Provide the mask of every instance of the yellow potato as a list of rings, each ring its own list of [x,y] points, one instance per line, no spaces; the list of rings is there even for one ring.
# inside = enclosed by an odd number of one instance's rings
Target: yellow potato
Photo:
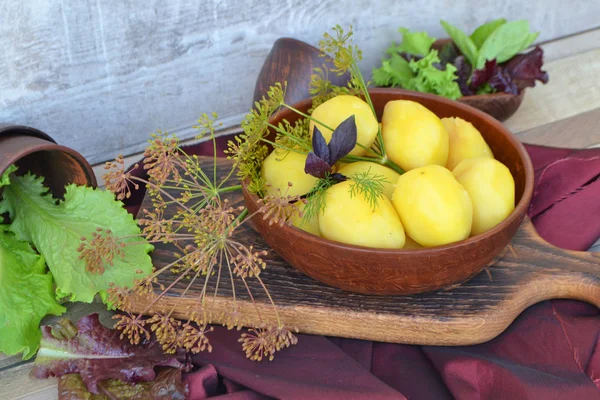
[[[423,247],[407,235],[406,236],[405,244],[403,248],[403,249],[408,250],[424,249],[423,248]]]
[[[389,199],[382,195],[378,200],[377,206],[373,209],[362,193],[350,196],[351,179],[337,184],[327,189],[325,196],[326,207],[319,215],[319,226],[322,237],[347,244],[379,248],[393,248],[398,249],[403,247],[405,242],[405,233],[399,217]]]
[[[480,132],[469,122],[457,117],[458,118],[442,118],[441,120],[449,136],[449,149],[448,160],[446,166],[451,171],[463,160],[472,158],[483,157],[494,158],[492,151],[483,138]]]
[[[396,164],[406,171],[428,165],[436,164],[442,166],[446,165],[448,159],[449,137],[440,119],[432,112],[417,102],[405,100],[395,100],[387,103],[384,109],[382,120],[382,133],[387,155]]]
[[[275,149],[272,153],[267,156],[261,167],[261,175],[263,179],[267,184],[266,189],[268,193],[274,193],[278,188],[282,195],[288,195],[293,196],[307,194],[319,179],[303,172],[307,155],[280,149]],[[292,184],[288,191],[288,183]]]
[[[292,225],[317,236],[320,236],[320,232],[318,218],[316,214],[308,220],[304,220],[304,216],[300,217],[299,212],[291,218]],[[299,202],[295,203],[300,211],[304,213],[305,206],[304,202]]]
[[[471,230],[473,211],[471,200],[467,192],[456,180],[450,171],[436,164],[411,170],[402,175],[398,181],[392,198],[392,202],[398,213],[407,235],[424,247],[431,247],[455,242],[468,238]]]
[[[376,138],[379,126],[378,122],[369,105],[363,100],[356,96],[344,95],[340,95],[329,100],[316,107],[312,112],[311,117],[333,129],[337,129],[338,125],[352,115],[354,115],[357,129],[357,144],[352,151],[348,154],[359,156],[365,154],[366,150],[358,145],[360,144],[369,149],[373,144]],[[328,144],[331,139],[332,131],[326,128],[320,124],[316,124],[319,130],[323,135]],[[309,130],[312,138],[315,123],[311,120]]]
[[[471,232],[472,236],[485,232],[498,224],[511,214],[515,206],[515,186],[514,179],[509,169],[500,162],[494,159],[484,157],[464,160],[454,169],[453,174],[457,180],[468,192],[473,204],[473,219]]]
[[[338,172],[351,179],[354,175],[364,173],[368,171],[370,175],[375,175],[382,176],[387,182],[384,183],[384,189],[383,194],[389,199],[391,199],[395,186],[400,174],[380,164],[366,161],[360,161],[345,165],[345,166],[338,170]]]

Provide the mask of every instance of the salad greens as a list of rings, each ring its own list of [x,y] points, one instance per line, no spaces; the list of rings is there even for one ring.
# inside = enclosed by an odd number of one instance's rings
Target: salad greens
[[[151,273],[152,265],[149,253],[153,246],[139,236],[141,232],[134,220],[110,192],[84,186],[68,185],[63,199],[54,199],[43,183],[43,179],[28,173],[22,176],[15,175],[16,167],[12,166],[0,178],[0,223],[3,215],[8,215],[11,224],[0,226],[0,352],[10,355],[22,352],[25,359],[32,357],[38,348],[40,339],[39,324],[42,318],[48,314],[59,315],[66,310],[56,300],[66,297],[73,301],[91,302],[97,294],[106,299],[105,293],[111,284],[130,286],[134,280]],[[94,251],[91,245],[86,253],[86,246],[99,237],[106,244],[113,244],[114,256]]]
[[[543,51],[538,47],[525,54],[519,54],[529,48],[539,35],[539,32],[530,32],[529,22],[522,20],[509,22],[503,18],[485,23],[469,34],[443,20],[440,23],[452,41],[444,46],[440,51],[431,47],[435,40],[424,32],[411,32],[403,27],[399,29],[403,39],[401,44],[394,43],[386,50],[390,58],[382,60],[381,66],[373,70],[373,80],[375,85],[383,87],[401,87],[406,89],[435,94],[454,99],[468,95],[501,92],[517,94],[525,88],[534,86],[536,80],[547,84],[548,74],[541,70],[543,62]],[[514,67],[508,68],[511,61],[518,58],[521,71],[527,70],[526,83]],[[471,83],[477,75],[475,84]],[[489,79],[482,81],[482,76]]]
[[[34,355],[41,337],[39,326],[41,319],[48,314],[61,315],[66,309],[57,303],[53,291],[52,277],[47,271],[44,258],[35,252],[27,242],[17,240],[14,234],[7,232],[7,225],[0,225],[0,352],[7,354],[14,354],[23,352],[23,358],[29,358]]]
[[[167,367],[176,368],[180,370],[186,368],[187,361],[184,355],[180,361],[176,356],[164,354],[159,343],[153,339],[148,340],[138,345],[132,345],[126,340],[120,338],[121,334],[119,330],[106,328],[100,322],[97,314],[91,314],[80,319],[76,326],[66,319],[57,326],[43,326],[41,345],[31,373],[38,378],[47,378],[51,376],[61,377],[70,374],[78,374],[89,392],[97,394],[102,392],[107,380],[117,380],[130,383],[155,381],[156,376],[155,367]]]
[[[399,28],[403,38],[401,45],[393,44],[388,50],[390,58],[382,61],[382,66],[373,71],[373,80],[379,86],[401,87],[411,90],[432,93],[454,99],[461,97],[460,89],[456,81],[456,67],[448,63],[442,64],[442,58],[447,59],[453,58],[450,48],[445,48],[442,53],[430,48],[435,39],[428,36],[426,32],[410,32],[405,28]],[[440,68],[443,64],[445,68]]]

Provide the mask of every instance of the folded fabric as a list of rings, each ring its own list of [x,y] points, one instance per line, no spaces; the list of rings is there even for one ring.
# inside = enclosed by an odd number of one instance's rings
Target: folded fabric
[[[572,300],[553,300],[540,303],[529,308],[501,335],[484,344],[458,347],[417,346],[305,335],[299,335],[299,344],[277,354],[274,361],[253,362],[246,359],[237,340],[239,334],[217,326],[211,336],[214,352],[197,354],[193,360],[198,369],[187,376],[191,399],[217,398],[222,399],[406,399],[600,399],[600,312],[595,306]],[[535,192],[528,213],[542,238],[557,246],[577,250],[587,250],[600,236],[600,149],[582,150],[562,149],[526,145],[535,169]],[[130,212],[136,213],[145,193],[140,188],[126,203]],[[212,145],[202,144],[184,148],[189,154],[212,155]],[[221,150],[227,138],[221,138],[218,145]]]

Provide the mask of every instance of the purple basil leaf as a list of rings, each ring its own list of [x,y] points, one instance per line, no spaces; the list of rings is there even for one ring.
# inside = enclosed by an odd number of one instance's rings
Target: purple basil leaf
[[[326,141],[319,129],[318,129],[316,125],[314,127],[312,141],[313,150],[316,156],[323,160],[329,164],[330,158],[330,154],[328,146]]]
[[[487,60],[483,69],[479,69],[474,71],[471,79],[470,88],[472,91],[476,91],[479,87],[488,82],[491,78],[497,71],[498,67],[495,59],[493,60]]]
[[[457,77],[456,81],[459,86],[462,95],[465,96],[472,95],[473,93],[470,89],[468,83],[471,74],[472,68],[470,64],[467,61],[465,57],[461,55],[456,57],[454,61],[454,65],[457,69],[456,73]]]
[[[321,179],[325,178],[327,174],[331,173],[331,166],[324,160],[320,158],[313,152],[309,152],[306,160],[304,172],[308,174]]]
[[[351,152],[356,145],[357,141],[357,129],[355,121],[355,116],[353,114],[337,126],[332,135],[332,137],[329,143],[329,164],[334,165],[337,161]]]
[[[549,79],[547,72],[542,71],[543,59],[543,51],[538,45],[534,49],[527,53],[517,55],[507,62],[505,64],[504,68],[506,72],[516,84],[520,90],[524,89],[526,87],[534,87],[536,79],[537,80],[545,84]]]
[[[457,50],[453,42],[450,42],[445,45],[442,48],[439,53],[440,62],[444,65],[448,63],[453,64],[455,63],[456,59],[459,55]]]
[[[95,394],[99,393],[98,388],[99,382],[109,379],[116,379],[130,383],[155,380],[156,376],[154,368],[158,366],[168,366],[176,368],[184,368],[183,364],[174,356],[165,355],[156,341],[150,341],[137,345],[133,345],[127,340],[120,339],[121,331],[104,327],[100,322],[97,314],[91,314],[80,319],[77,325],[77,332],[73,337],[60,335],[56,337],[52,334],[53,328],[49,326],[42,326],[42,339],[32,372],[38,378],[59,377],[66,374],[79,373],[88,391]]]

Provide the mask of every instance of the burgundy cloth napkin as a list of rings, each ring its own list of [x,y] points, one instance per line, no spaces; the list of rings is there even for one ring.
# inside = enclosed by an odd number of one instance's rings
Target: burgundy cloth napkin
[[[551,300],[534,305],[521,314],[507,330],[487,343],[471,346],[447,347],[403,345],[299,334],[299,344],[277,354],[274,361],[253,362],[246,359],[237,340],[239,332],[217,327],[211,335],[213,353],[203,353],[193,357],[197,370],[187,375],[191,399],[217,398],[225,400],[276,399],[466,399],[600,399],[600,312],[596,307],[582,302],[567,300]],[[526,145],[535,169],[536,183],[529,214],[540,235],[556,246],[577,250],[587,250],[600,235],[600,149],[576,150]],[[212,155],[212,144],[201,144],[186,148],[186,153]],[[130,212],[136,213],[144,194],[140,189],[126,203]],[[221,138],[221,149],[226,138]]]

